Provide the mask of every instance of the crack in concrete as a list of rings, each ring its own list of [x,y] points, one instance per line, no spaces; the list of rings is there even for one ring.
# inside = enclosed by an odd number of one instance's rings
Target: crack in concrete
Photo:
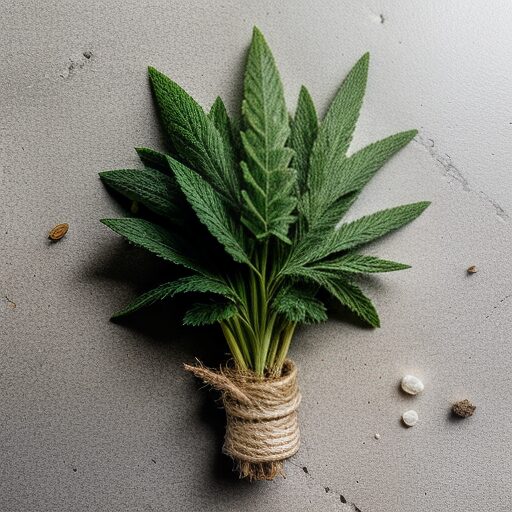
[[[307,467],[308,466],[303,466],[292,461],[288,460],[287,462],[292,465],[301,470],[305,474],[307,478],[311,479],[315,483],[322,487],[327,494],[332,493],[337,495],[341,503],[351,508],[344,507],[344,510],[350,510],[353,512],[362,512],[354,503],[347,501],[343,494],[336,490],[328,486],[323,485],[319,483],[318,479],[311,475]]]
[[[510,294],[509,294],[500,299],[497,303],[493,305],[493,309],[490,313],[486,315],[486,319],[490,317],[494,311],[495,310],[497,309],[505,302],[510,298],[512,297],[512,293]]]
[[[423,135],[417,135],[413,140],[419,145],[426,149],[432,159],[436,161],[443,169],[443,174],[448,177],[459,183],[464,191],[475,194],[480,200],[486,204],[491,206],[500,220],[504,221],[508,221],[509,215],[499,203],[483,191],[473,189],[470,184],[469,180],[461,170],[453,164],[451,156],[446,153],[441,153],[436,149],[434,140]]]
[[[16,308],[16,303],[12,300],[6,295],[5,294],[4,298],[9,308],[14,309]]]

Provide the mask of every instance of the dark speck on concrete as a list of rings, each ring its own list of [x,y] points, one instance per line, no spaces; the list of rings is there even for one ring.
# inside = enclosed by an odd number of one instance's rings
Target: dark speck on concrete
[[[344,496],[342,495],[340,495],[340,499],[341,503],[345,503],[343,504],[347,503],[347,502]]]
[[[73,468],[73,472],[77,472],[77,468]]]
[[[328,487],[326,487],[324,488],[326,493],[328,493],[330,490],[330,488]]]
[[[308,468],[305,466],[301,469],[303,469],[304,473],[309,474]]]
[[[385,23],[385,18],[383,14],[381,14],[379,15],[380,19],[380,23],[383,24]]]
[[[92,53],[89,51],[85,51],[84,53],[83,51],[83,55],[86,59],[90,59],[92,57]]]
[[[156,464],[156,460],[155,459],[151,459],[154,464]]]

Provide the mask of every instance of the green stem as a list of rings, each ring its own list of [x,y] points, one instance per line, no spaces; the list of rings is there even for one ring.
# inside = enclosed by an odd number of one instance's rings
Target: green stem
[[[261,260],[261,276],[259,281],[260,285],[260,294],[261,304],[260,313],[261,315],[260,319],[262,330],[265,325],[267,317],[267,308],[268,304],[267,297],[266,271],[267,269],[268,247],[268,240],[265,240],[263,248],[263,252]]]
[[[251,358],[249,348],[247,342],[250,341],[248,336],[244,333],[238,317],[236,316],[226,321],[230,327],[232,332],[233,330],[237,337],[236,342],[242,353],[247,364],[250,365]]]
[[[283,326],[281,325],[276,329],[275,329],[273,334],[272,339],[268,353],[266,363],[267,368],[273,368],[276,355],[280,342],[283,330]]]
[[[256,371],[260,376],[264,376],[266,363],[273,331],[274,325],[277,317],[277,313],[272,313],[270,317],[267,322],[265,331],[263,335],[261,349],[259,355],[258,365]]]
[[[293,336],[296,325],[295,323],[291,323],[284,329],[282,338],[281,345],[279,349],[273,370],[274,375],[281,375],[282,367],[286,358]]]
[[[234,336],[227,324],[224,321],[220,323],[224,335],[234,359],[237,367],[244,371],[248,370],[247,364]]]
[[[259,310],[259,304],[257,282],[256,284],[255,274],[251,271],[250,276],[249,284],[251,300],[252,316],[254,324],[254,328],[256,332],[258,332],[260,323]]]

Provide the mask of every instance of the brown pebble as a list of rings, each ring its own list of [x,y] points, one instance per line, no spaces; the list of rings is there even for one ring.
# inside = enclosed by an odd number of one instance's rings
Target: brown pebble
[[[472,416],[476,408],[468,399],[464,399],[453,404],[452,409],[453,413],[458,416],[464,418]]]
[[[467,273],[472,274],[477,272],[478,271],[476,266],[474,265],[470,266],[467,270]]]
[[[53,241],[57,241],[61,239],[67,232],[70,226],[66,223],[56,225],[50,232],[49,231],[48,238]]]

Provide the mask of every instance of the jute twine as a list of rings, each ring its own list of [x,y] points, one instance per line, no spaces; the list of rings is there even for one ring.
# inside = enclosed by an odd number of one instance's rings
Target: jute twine
[[[297,379],[297,366],[290,360],[285,360],[280,378],[261,378],[245,373],[241,373],[231,368],[216,370],[209,369],[201,365],[185,365],[186,370],[221,392],[227,421],[223,452],[233,458],[238,464],[241,476],[247,476],[253,479],[270,479],[279,474],[283,474],[283,461],[297,452],[300,442],[297,410],[301,400]]]

